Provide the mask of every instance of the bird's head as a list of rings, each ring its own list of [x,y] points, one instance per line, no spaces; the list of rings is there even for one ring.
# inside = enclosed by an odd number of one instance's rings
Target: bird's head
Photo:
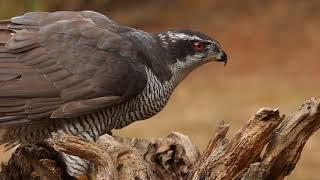
[[[166,50],[168,52],[169,58],[167,59],[169,68],[176,77],[180,81],[186,77],[191,71],[203,64],[213,61],[222,62],[225,64],[227,63],[227,56],[223,49],[222,49],[217,41],[202,33],[189,30],[175,30],[157,34],[159,40],[161,44]]]

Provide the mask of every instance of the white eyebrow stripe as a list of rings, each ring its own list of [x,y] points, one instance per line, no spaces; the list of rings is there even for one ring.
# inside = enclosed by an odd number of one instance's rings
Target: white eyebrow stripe
[[[172,39],[176,39],[191,40],[202,40],[202,39],[194,35],[195,36],[190,36],[186,34],[182,33],[177,33],[169,31],[167,33],[170,38]]]

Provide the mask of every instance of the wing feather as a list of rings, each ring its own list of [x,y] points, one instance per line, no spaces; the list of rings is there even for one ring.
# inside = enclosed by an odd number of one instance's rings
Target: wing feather
[[[70,118],[115,105],[130,99],[143,90],[147,80],[143,64],[136,61],[136,50],[131,41],[124,38],[120,34],[118,25],[101,14],[89,11],[77,12],[62,11],[53,13],[41,12],[34,12],[13,18],[8,21],[0,21],[0,125],[17,125],[26,123],[47,121],[51,118]]]

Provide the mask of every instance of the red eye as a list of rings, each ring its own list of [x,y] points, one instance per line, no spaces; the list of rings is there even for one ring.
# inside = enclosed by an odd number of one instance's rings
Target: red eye
[[[204,49],[204,43],[200,42],[194,42],[193,47],[194,50],[197,51],[203,51]]]

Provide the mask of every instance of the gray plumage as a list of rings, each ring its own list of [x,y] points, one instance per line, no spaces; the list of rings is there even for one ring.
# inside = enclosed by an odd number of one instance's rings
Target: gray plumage
[[[4,21],[0,21],[0,144],[5,144],[9,147],[24,142],[35,142],[44,140],[50,137],[52,133],[62,131],[86,138],[94,141],[100,136],[116,128],[121,128],[135,121],[146,119],[156,114],[164,107],[175,87],[194,69],[202,64],[213,60],[226,62],[226,56],[218,43],[204,34],[187,30],[171,31],[156,34],[152,34],[120,25],[98,13],[89,11],[80,12],[33,12]],[[69,174],[76,176],[86,172],[88,163],[76,157],[65,154]]]

